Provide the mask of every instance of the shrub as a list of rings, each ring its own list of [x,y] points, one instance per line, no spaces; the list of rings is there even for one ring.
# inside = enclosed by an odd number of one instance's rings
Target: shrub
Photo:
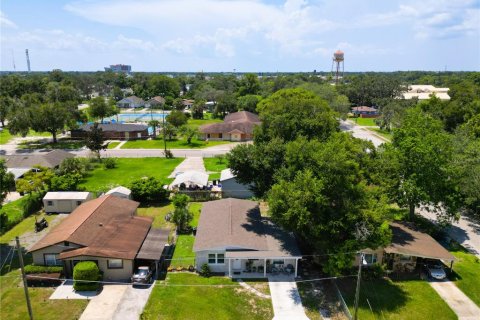
[[[97,281],[101,280],[101,276],[100,271],[97,265],[92,261],[82,261],[75,265],[73,274],[74,284],[73,286],[75,291],[96,291],[99,286],[99,282],[83,282],[86,281]]]
[[[55,191],[76,191],[77,189],[78,184],[82,176],[80,174],[76,173],[69,173],[62,175],[53,177],[51,181],[50,190]]]
[[[174,157],[172,152],[171,151],[167,149],[164,153],[165,153],[165,158],[170,159],[172,159]]]
[[[115,158],[105,158],[103,161],[103,162],[105,169],[112,169],[116,167],[117,165],[117,159]]]
[[[204,277],[208,277],[212,274],[211,273],[210,269],[207,263],[204,263],[201,267],[201,269],[199,273],[199,274]]]
[[[72,174],[80,174],[78,175],[83,176],[87,173],[86,172],[92,169],[92,165],[88,159],[84,158],[65,158],[60,165],[59,169],[57,170],[59,175]]]
[[[23,206],[24,214],[24,218],[25,218],[38,211],[42,208],[43,203],[42,200],[45,194],[45,192],[34,192],[36,193],[31,193],[27,196],[25,197],[25,201]]]
[[[130,188],[132,192],[132,196],[134,200],[142,202],[159,202],[167,199],[168,191],[163,188],[163,184],[156,178],[151,177],[143,180],[143,178],[132,182]]]
[[[30,264],[32,265],[26,265],[24,268],[26,274],[45,273],[62,273],[64,267],[60,266],[44,266],[36,265]]]

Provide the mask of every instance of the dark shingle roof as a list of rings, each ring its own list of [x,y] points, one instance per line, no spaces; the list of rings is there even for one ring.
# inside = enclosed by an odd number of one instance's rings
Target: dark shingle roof
[[[258,204],[253,201],[228,198],[223,200],[212,201],[204,203],[200,217],[193,249],[199,251],[222,247],[234,247],[244,249],[250,256],[254,250],[256,255],[274,256],[278,257],[285,256],[301,256],[300,252],[292,235],[284,231],[265,218],[261,217]],[[242,250],[236,250],[236,256]]]
[[[20,155],[11,155],[5,156],[6,164],[7,168],[31,168],[36,165],[39,165],[44,167],[53,168],[59,166],[64,159],[69,158],[73,158],[76,156],[66,151],[57,149],[58,150],[53,150],[47,153],[42,154]]]
[[[250,112],[244,111],[233,113],[226,116],[223,123],[217,123],[204,125],[199,128],[199,131],[203,133],[224,133],[239,132],[249,134],[253,134],[254,126],[262,124],[258,116]]]
[[[125,98],[118,102],[132,102],[138,104],[144,103],[144,100],[136,96],[130,96]]]
[[[132,124],[114,123],[111,123],[107,124],[98,124],[98,127],[102,129],[105,132],[113,131],[116,132],[126,132],[143,131],[148,129],[148,125],[136,124]],[[90,131],[93,126],[93,124],[86,124],[81,126],[76,130],[83,131]]]

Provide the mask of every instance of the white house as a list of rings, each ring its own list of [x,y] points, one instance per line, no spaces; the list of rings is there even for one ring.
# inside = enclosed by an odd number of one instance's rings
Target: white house
[[[145,106],[145,101],[142,99],[138,97],[134,96],[129,96],[117,102],[117,106],[120,108],[141,108]]]
[[[227,169],[221,171],[220,181],[222,188],[223,197],[228,198],[228,197],[244,199],[253,197],[253,193],[251,190],[249,185],[242,184],[238,182],[235,176],[228,167]]]
[[[403,98],[408,100],[409,99],[417,98],[419,100],[428,100],[433,95],[434,95],[441,100],[450,100],[450,96],[448,94],[449,88],[437,88],[431,85],[408,85],[408,91],[402,93]]]
[[[284,231],[260,215],[259,204],[253,201],[228,198],[204,203],[200,217],[193,249],[196,256],[195,262],[197,270],[201,270],[202,265],[207,264],[212,272],[226,274],[230,277],[266,277],[270,273],[274,274],[282,270],[297,276],[298,260],[302,258],[293,235]]]
[[[43,199],[44,208],[46,213],[70,213],[79,206],[83,203],[93,198],[92,194],[89,192],[47,192]]]
[[[119,198],[130,199],[131,199],[131,190],[127,188],[122,186],[118,186],[118,187],[112,189],[105,193],[107,194],[104,195],[110,195],[110,194]]]

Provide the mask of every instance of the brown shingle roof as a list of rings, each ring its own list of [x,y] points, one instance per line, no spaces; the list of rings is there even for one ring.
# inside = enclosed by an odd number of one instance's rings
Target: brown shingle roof
[[[255,126],[262,124],[258,116],[250,112],[244,111],[240,111],[242,112],[237,112],[227,115],[222,123],[216,123],[204,125],[199,127],[199,131],[203,133],[228,133],[237,130],[247,134],[252,134]]]
[[[243,252],[249,251],[249,255],[253,254],[253,250],[256,254],[279,257],[284,256],[300,256],[300,252],[293,237],[266,219],[261,217],[258,204],[253,201],[228,198],[204,203],[199,221],[193,251],[200,251],[218,248],[232,248],[243,249]],[[234,254],[240,254],[238,249]]]
[[[39,165],[44,167],[53,168],[59,166],[64,159],[69,158],[73,158],[76,156],[72,154],[63,150],[56,149],[44,154],[22,155],[11,155],[5,156],[6,164],[7,168],[31,168],[36,165]]]
[[[34,251],[66,241],[77,244],[85,247],[77,249],[66,251],[61,254],[59,258],[66,258],[81,255],[86,255],[112,257],[127,259],[134,259],[142,244],[151,226],[152,219],[148,217],[139,217],[134,215],[139,203],[131,200],[118,198],[112,195],[108,195],[85,203],[80,206],[71,213],[67,218],[33,246],[29,251]]]
[[[143,131],[148,130],[148,126],[146,125],[141,124],[121,123],[110,123],[106,124],[98,124],[98,128],[101,128],[103,132],[132,132]],[[81,126],[77,129],[71,131],[90,131],[93,126],[93,124],[86,124]]]
[[[355,111],[361,112],[359,111],[368,112],[377,112],[377,109],[371,107],[365,106],[360,106],[356,107],[353,107],[352,110]]]
[[[393,253],[433,259],[440,259],[446,261],[452,261],[456,258],[428,234],[412,229],[415,228],[404,223],[391,223],[392,237],[392,243],[383,250],[388,253]]]

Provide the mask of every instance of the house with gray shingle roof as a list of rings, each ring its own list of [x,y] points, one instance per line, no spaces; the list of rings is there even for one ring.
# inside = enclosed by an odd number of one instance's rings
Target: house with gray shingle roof
[[[231,113],[225,117],[223,122],[204,125],[199,127],[199,130],[201,134],[200,139],[205,140],[215,140],[238,141],[247,141],[253,139],[253,135],[254,127],[262,123],[257,115],[247,111],[241,111],[239,112]]]
[[[129,96],[117,102],[117,106],[120,108],[143,108],[145,105],[145,101],[142,99],[136,96]]]
[[[267,218],[261,216],[258,203],[253,201],[228,198],[215,201],[205,202],[199,219],[193,250],[196,256],[196,270],[201,270],[202,265],[207,264],[212,272],[225,274],[231,277],[266,277],[270,274],[284,270],[297,276],[298,260],[302,258],[293,235],[283,230],[274,224]]]

